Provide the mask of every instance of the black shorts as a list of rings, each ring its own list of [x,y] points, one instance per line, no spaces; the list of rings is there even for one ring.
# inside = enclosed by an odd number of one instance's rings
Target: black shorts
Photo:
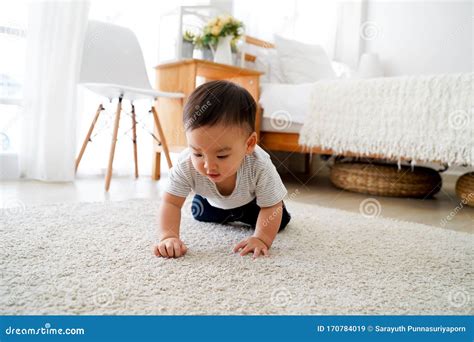
[[[191,211],[194,218],[199,221],[206,222],[211,222],[223,224],[231,222],[242,222],[255,228],[258,216],[261,208],[257,204],[256,199],[243,206],[231,209],[222,209],[210,205],[206,198],[196,194],[193,199]],[[282,231],[290,221],[291,217],[286,208],[283,201],[282,207],[283,211],[279,231]]]

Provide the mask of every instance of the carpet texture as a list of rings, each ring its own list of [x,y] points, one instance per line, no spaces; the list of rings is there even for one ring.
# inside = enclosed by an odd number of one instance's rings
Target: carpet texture
[[[252,232],[243,226],[227,226],[195,222],[191,216],[188,202],[182,220],[182,237],[189,248],[188,255],[179,259],[156,258],[151,251],[158,203],[149,199],[120,202],[64,204],[6,209],[1,212],[0,272],[0,314],[289,314],[473,314],[472,297],[474,293],[473,264],[473,235],[428,226],[373,217],[289,201],[287,206],[293,217],[285,231],[279,234],[267,258],[241,257],[231,252],[232,246]]]

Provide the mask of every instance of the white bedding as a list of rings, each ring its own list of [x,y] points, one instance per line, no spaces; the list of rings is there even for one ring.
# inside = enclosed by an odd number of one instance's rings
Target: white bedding
[[[310,108],[310,97],[313,84],[314,83],[298,84],[299,85],[291,84],[261,83],[261,92],[259,102],[263,109],[263,119],[270,119],[266,122],[275,121],[280,122],[280,126],[284,127],[289,125],[282,124],[285,122],[290,122],[298,124],[303,124]],[[274,125],[268,125],[271,127],[266,127],[273,131],[282,131],[276,128],[272,129]]]
[[[359,80],[334,80],[303,84],[285,84],[263,83],[261,87],[260,105],[264,108],[261,131],[274,132],[300,133],[300,143],[309,147],[315,146],[332,149],[338,154],[349,151],[364,154],[379,154],[396,158],[408,157],[420,161],[439,161],[451,164],[461,164],[474,165],[474,97],[473,74],[468,74],[396,77]]]
[[[404,157],[421,161],[439,161],[450,164],[461,164],[474,165],[474,110],[473,105],[474,91],[473,87],[474,73],[463,74],[395,77],[360,80],[334,81],[319,81],[312,85],[310,109],[300,133],[299,143],[311,147],[317,146],[331,149],[337,153],[341,153],[349,151],[364,154],[381,154],[388,157],[400,158]]]
[[[264,110],[261,129],[265,131],[295,133],[299,132],[306,117],[310,111],[310,101],[313,82],[312,83],[294,84],[282,83],[280,71],[276,74],[272,72],[270,82],[262,82],[260,89],[260,98],[259,102]],[[343,80],[351,77],[354,71],[349,66],[345,64],[333,61],[332,66],[337,79]]]

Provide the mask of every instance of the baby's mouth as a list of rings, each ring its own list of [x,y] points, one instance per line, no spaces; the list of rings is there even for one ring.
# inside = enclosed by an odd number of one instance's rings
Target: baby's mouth
[[[208,173],[207,176],[213,179],[218,178],[220,175],[221,174],[213,173]]]

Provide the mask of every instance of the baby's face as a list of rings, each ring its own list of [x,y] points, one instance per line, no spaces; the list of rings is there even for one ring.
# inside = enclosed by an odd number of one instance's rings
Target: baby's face
[[[186,133],[188,144],[191,150],[191,158],[194,168],[202,175],[208,178],[215,183],[219,183],[234,175],[240,166],[246,154],[252,153],[256,144],[256,133],[249,134],[244,128],[237,126],[232,126],[217,125],[213,126],[206,126],[200,127]]]

